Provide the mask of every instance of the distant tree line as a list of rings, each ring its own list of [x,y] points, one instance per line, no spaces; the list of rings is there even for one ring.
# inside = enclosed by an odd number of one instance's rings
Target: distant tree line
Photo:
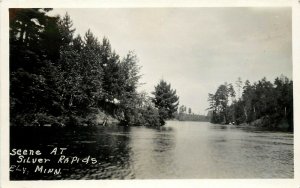
[[[57,16],[53,17],[46,15],[51,9],[35,8],[37,9],[10,9],[10,117],[11,125],[42,125],[46,124],[76,126],[84,124],[97,125],[96,117],[97,113],[103,112],[119,120],[124,125],[143,125],[154,126],[163,125],[167,119],[172,118],[174,113],[177,109],[178,101],[176,91],[171,89],[171,85],[162,80],[155,88],[154,97],[150,97],[145,93],[137,92],[141,75],[137,57],[133,52],[129,52],[125,57],[121,58],[112,48],[108,38],[104,38],[100,41],[89,29],[82,38],[81,35],[74,36],[75,29],[68,13],[62,18]]]
[[[185,105],[181,105],[179,108],[178,112],[175,115],[175,119],[179,120],[180,121],[198,121],[205,122],[209,121],[209,118],[208,117],[204,115],[200,115],[198,114],[192,113],[192,109],[191,108],[187,108]]]
[[[277,77],[273,83],[264,78],[252,84],[247,79],[243,85],[240,77],[236,82],[237,96],[232,84],[225,83],[219,86],[217,90],[214,94],[209,94],[208,100],[210,105],[209,109],[209,113],[212,123],[224,124],[228,124],[230,123],[238,125],[244,123],[274,129],[287,129],[293,132],[293,81],[282,75]]]

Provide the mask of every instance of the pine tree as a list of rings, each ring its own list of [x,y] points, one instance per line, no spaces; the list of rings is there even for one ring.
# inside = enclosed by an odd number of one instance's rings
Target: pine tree
[[[59,58],[59,55],[60,36],[58,30],[57,23],[58,17],[52,17],[45,15],[51,9],[45,9],[35,8],[33,9],[10,9],[10,81],[10,88],[11,110],[12,124],[16,124],[23,125],[31,122],[36,118],[36,114],[41,113],[51,115],[57,115],[58,110],[57,110],[56,106],[57,97],[56,92],[55,77],[54,73],[57,72],[53,62]]]
[[[174,118],[174,114],[177,110],[178,108],[178,104],[179,98],[176,94],[176,90],[171,89],[171,85],[166,82],[163,80],[161,80],[159,84],[156,86],[155,87],[155,91],[151,93],[154,95],[153,102],[154,103],[156,108],[158,108],[160,119],[161,125],[163,125],[165,124],[165,120],[169,119]]]
[[[137,123],[137,115],[140,107],[141,107],[144,100],[141,94],[138,94],[136,90],[138,86],[140,77],[139,72],[140,68],[137,64],[138,61],[136,56],[133,52],[129,52],[125,58],[119,63],[115,63],[115,66],[118,66],[118,75],[114,77],[114,89],[115,97],[119,102],[119,108],[121,108],[121,112],[124,114],[124,118],[122,119],[126,124],[130,124]]]
[[[71,44],[73,40],[73,36],[75,31],[75,29],[73,29],[73,23],[68,14],[67,12],[64,17],[58,22],[60,35],[61,35],[62,47],[65,47]]]
[[[241,92],[243,85],[243,83],[241,77],[238,77],[237,81],[235,82],[237,90],[237,100],[240,100],[241,96]]]

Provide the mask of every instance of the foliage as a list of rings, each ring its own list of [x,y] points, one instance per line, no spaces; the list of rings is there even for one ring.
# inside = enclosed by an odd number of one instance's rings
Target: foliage
[[[199,121],[203,122],[204,121],[208,121],[208,117],[204,115],[201,115],[192,113],[192,109],[190,108],[188,108],[188,112],[186,111],[187,107],[185,105],[181,105],[179,108],[178,113],[175,113],[175,119],[179,120],[180,121]]]
[[[180,121],[196,121],[205,122],[209,121],[207,116],[196,114],[192,114],[180,113],[176,113],[175,115],[175,119],[179,120]]]
[[[159,125],[159,115],[158,111],[145,95],[137,92],[140,76],[140,68],[137,57],[133,52],[129,52],[123,59],[112,49],[109,39],[105,38],[100,42],[89,29],[82,39],[81,35],[74,36],[75,30],[70,16],[66,13],[64,17],[51,17],[46,14],[52,9],[10,9],[10,99],[11,125],[28,125],[63,124],[68,126],[97,125],[97,113],[102,112],[116,118],[126,125],[144,125],[155,126]]]
[[[171,89],[171,84],[166,84],[168,83],[163,80],[161,80],[159,84],[156,86],[155,87],[155,91],[151,93],[155,96],[154,97],[152,100],[155,105],[158,109],[160,120],[160,121],[162,125],[165,124],[165,120],[169,119],[174,118],[174,113],[177,111],[178,107],[178,102],[179,98],[176,94],[176,90]]]
[[[187,106],[181,105],[179,108],[179,114],[187,113],[186,112],[187,108],[185,107]]]
[[[293,131],[293,81],[282,75],[274,80],[274,84],[264,78],[252,84],[246,79],[243,89],[242,96],[237,100],[234,99],[234,89],[225,84],[219,87],[215,94],[209,94],[209,98],[211,119],[211,123],[222,123],[226,124],[230,123],[239,124],[245,123],[260,122],[261,126],[267,127],[275,129],[281,127],[282,122],[286,122],[287,120],[289,126],[285,128]],[[228,94],[233,97],[231,105],[228,102]],[[237,82],[240,87],[240,77]]]
[[[221,85],[220,85],[217,90],[215,94],[209,94],[209,98],[208,100],[210,104],[210,108],[209,109],[213,111],[213,113],[212,122],[217,123],[221,123],[225,124],[229,122],[228,112],[229,110],[229,106],[228,104],[231,98],[231,102],[235,101],[234,96],[235,98],[235,92],[232,85],[230,84],[225,83]]]

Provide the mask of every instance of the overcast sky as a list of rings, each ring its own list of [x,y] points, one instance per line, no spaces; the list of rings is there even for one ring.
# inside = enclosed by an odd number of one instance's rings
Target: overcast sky
[[[105,35],[110,41],[113,49],[123,57],[130,50],[134,51],[139,59],[139,63],[142,67],[141,71],[143,75],[141,82],[147,83],[138,90],[152,92],[155,86],[162,78],[170,83],[180,97],[180,105],[191,107],[193,112],[197,113],[206,114],[208,93],[214,93],[219,85],[225,82],[234,83],[240,76],[244,82],[247,78],[251,83],[265,77],[271,81],[282,74],[292,79],[292,43],[291,8],[273,8],[144,8],[130,9],[126,8],[90,9],[54,9],[50,15],[64,15],[67,11],[73,21],[76,32],[82,35],[89,29],[101,40]]]

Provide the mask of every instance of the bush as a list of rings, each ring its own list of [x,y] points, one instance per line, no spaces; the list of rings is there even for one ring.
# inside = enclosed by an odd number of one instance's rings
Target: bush
[[[120,121],[121,125],[132,126],[132,125],[137,126],[158,126],[162,125],[160,122],[160,118],[158,110],[156,108],[149,106],[144,106],[146,107],[137,108],[128,110],[124,113],[125,115],[123,120]]]
[[[147,107],[140,112],[142,112],[141,115],[143,118],[142,117],[143,122],[142,123],[147,126],[159,126],[161,125],[160,120],[160,118],[158,110],[150,106]]]
[[[78,116],[70,115],[72,116],[67,117],[65,121],[66,121],[66,126],[69,127],[78,127],[78,126],[82,125],[83,119],[80,117],[76,117]]]

